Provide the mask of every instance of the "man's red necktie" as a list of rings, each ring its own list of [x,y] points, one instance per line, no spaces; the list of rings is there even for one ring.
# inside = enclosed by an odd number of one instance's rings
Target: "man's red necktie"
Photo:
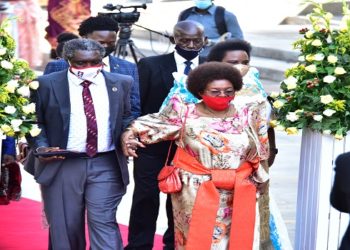
[[[89,87],[91,83],[92,82],[86,81],[82,82],[83,90],[82,94],[84,106],[84,111],[86,116],[87,128],[87,129],[86,152],[88,156],[93,157],[97,152],[97,138],[98,132],[96,118],[93,101]]]

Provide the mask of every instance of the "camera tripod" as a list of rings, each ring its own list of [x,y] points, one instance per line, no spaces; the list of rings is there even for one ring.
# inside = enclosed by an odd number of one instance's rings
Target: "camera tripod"
[[[131,33],[131,23],[119,23],[119,38],[116,47],[115,54],[117,57],[125,59],[126,56],[128,55],[127,50],[127,45],[136,64],[138,61],[137,57],[136,52],[142,56],[145,57],[141,51],[136,47],[132,39],[130,39]]]

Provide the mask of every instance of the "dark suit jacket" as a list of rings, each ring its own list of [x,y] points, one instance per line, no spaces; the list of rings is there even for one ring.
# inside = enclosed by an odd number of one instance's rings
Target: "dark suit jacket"
[[[350,213],[350,152],[338,155],[335,164],[335,177],[330,199],[332,206],[342,212]],[[350,249],[350,225],[349,225],[346,232],[343,237],[340,249],[342,250],[346,250]]]
[[[168,54],[143,58],[139,61],[138,66],[137,64],[140,78],[140,91],[141,111],[141,115],[144,115],[158,112],[164,100],[167,96],[174,83],[174,78],[172,73],[177,71],[176,63],[174,56],[174,52]],[[145,152],[153,154],[159,154],[163,155],[167,153],[169,146],[169,142],[161,142],[155,144],[149,145],[145,148],[139,148],[138,150],[141,152]],[[202,63],[204,59],[199,57],[199,63]]]
[[[33,150],[41,146],[50,147],[58,147],[65,149],[67,145],[70,119],[70,109],[69,88],[67,74],[67,70],[66,70],[42,76],[38,78],[39,83],[39,87],[33,95],[33,98],[36,104],[36,112],[39,125],[42,130],[39,136],[32,138],[28,138],[30,145]],[[115,144],[117,158],[116,167],[119,167],[121,171],[124,185],[128,184],[129,180],[126,157],[123,155],[120,144],[120,136],[124,128],[131,122],[133,118],[130,111],[130,104],[129,95],[130,89],[133,79],[129,76],[118,74],[112,74],[107,72],[103,72],[108,90],[110,113],[110,120],[113,140]],[[55,176],[59,168],[62,161],[57,161],[46,164],[41,163],[39,160],[35,159],[34,170],[34,176],[38,183],[45,185],[49,185]],[[34,164],[29,159],[26,164]]]
[[[174,57],[174,53],[168,54],[143,58],[139,61],[138,65],[138,69],[140,78],[140,93],[141,111],[141,115],[144,115],[158,112],[160,108],[162,103],[167,96],[171,88],[172,88],[174,79],[172,75],[173,72],[177,71],[176,63]],[[169,142],[162,142],[150,145],[145,148],[139,148],[138,151],[143,152],[150,154],[157,155],[163,155],[167,153],[169,146]]]
[[[158,112],[161,105],[164,100],[168,94],[173,85],[174,79],[172,75],[173,72],[177,71],[176,64],[174,57],[174,52],[169,54],[149,57],[143,58],[139,61],[138,65],[138,69],[140,78],[140,91],[141,111],[141,115]]]
[[[134,80],[131,89],[130,95],[131,109],[132,114],[136,119],[140,114],[140,106],[139,83],[139,75],[135,64],[119,58],[113,56],[109,56],[110,69],[111,73],[117,73],[131,76]],[[45,75],[51,73],[63,70],[69,68],[69,64],[63,59],[59,59],[54,61],[49,62],[46,66],[44,72]]]

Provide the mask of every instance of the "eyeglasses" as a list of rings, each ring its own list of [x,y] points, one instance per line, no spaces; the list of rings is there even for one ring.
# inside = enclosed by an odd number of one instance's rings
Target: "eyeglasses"
[[[225,96],[233,96],[235,94],[235,90],[233,89],[228,89],[224,90],[204,90],[212,96],[220,96],[222,94]]]

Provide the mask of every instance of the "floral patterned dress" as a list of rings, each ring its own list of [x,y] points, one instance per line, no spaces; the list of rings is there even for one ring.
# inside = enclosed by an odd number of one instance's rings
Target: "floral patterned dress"
[[[174,96],[163,110],[158,113],[146,115],[135,120],[131,128],[138,133],[141,141],[146,144],[155,143],[164,140],[175,140],[178,146],[182,148],[189,154],[197,159],[205,168],[226,169],[237,169],[244,161],[252,161],[257,158],[263,160],[268,158],[268,147],[266,117],[265,110],[266,104],[262,102],[255,102],[235,109],[233,116],[224,119],[199,116],[194,103],[184,104],[180,97]],[[198,188],[204,182],[210,179],[210,175],[199,175],[180,169],[180,177],[183,183],[183,189],[178,193],[172,194],[172,198],[175,228],[175,243],[176,249],[185,249],[191,216]],[[218,189],[220,197],[220,203],[216,218],[216,223],[212,237],[212,249],[227,249],[231,222],[233,192],[228,190]],[[268,180],[268,175],[260,165],[251,178],[257,182],[264,182]],[[255,231],[254,248],[259,246],[259,233]],[[255,229],[258,230],[259,221],[257,217]]]

